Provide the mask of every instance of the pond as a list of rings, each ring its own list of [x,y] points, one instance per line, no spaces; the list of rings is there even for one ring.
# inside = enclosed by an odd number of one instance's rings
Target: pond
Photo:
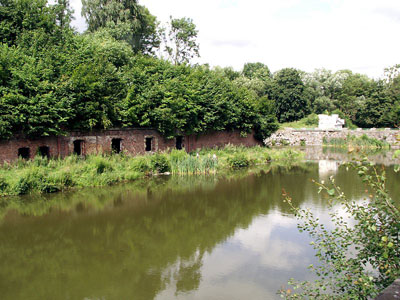
[[[323,219],[327,217],[325,197],[317,193],[317,188],[311,180],[325,180],[333,175],[349,199],[362,199],[365,188],[353,171],[348,171],[336,161],[326,159],[290,168],[275,167],[264,170],[250,170],[222,176],[163,177],[100,189],[90,189],[47,196],[28,196],[0,202],[0,299],[228,299],[279,299],[275,292],[292,277],[299,279],[313,279],[306,266],[316,262],[308,235],[298,232],[296,220],[282,200],[282,188],[287,191],[297,205],[309,207]],[[388,178],[387,187],[396,198],[400,195],[400,174],[394,172],[392,166],[386,166]]]

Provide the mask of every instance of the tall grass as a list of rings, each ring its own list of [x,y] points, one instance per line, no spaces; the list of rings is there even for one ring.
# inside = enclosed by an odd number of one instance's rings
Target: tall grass
[[[220,172],[252,166],[272,163],[285,165],[296,163],[303,158],[302,153],[291,150],[273,150],[262,147],[255,147],[249,148],[228,146],[220,149],[204,149],[191,153],[187,153],[182,150],[173,150],[169,152],[134,157],[122,154],[114,155],[90,155],[85,157],[71,156],[61,159],[50,159],[38,157],[28,161],[20,159],[11,164],[5,163],[0,168],[0,196],[25,194],[33,192],[46,193],[51,193],[71,188],[102,186],[120,182],[131,181],[148,176],[164,173],[170,173],[178,175],[213,174]]]
[[[209,153],[205,155],[201,155],[196,153],[189,154],[184,151],[180,150],[173,150],[170,154],[171,170],[172,174],[212,174],[217,172],[218,162],[216,155],[214,156]]]

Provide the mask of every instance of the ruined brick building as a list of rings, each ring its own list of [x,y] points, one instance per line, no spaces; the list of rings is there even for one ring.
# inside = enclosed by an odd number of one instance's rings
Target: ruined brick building
[[[83,132],[71,132],[65,136],[49,137],[43,137],[31,139],[20,136],[6,141],[0,141],[0,162],[9,162],[19,158],[30,159],[38,155],[55,158],[60,157],[64,157],[72,154],[81,155],[108,153],[118,153],[123,152],[133,155],[149,153],[157,151],[163,151],[169,149],[184,149],[189,152],[197,149],[219,147],[229,144],[236,145],[252,146],[261,144],[254,138],[253,134],[249,134],[245,137],[241,136],[239,131],[221,131],[198,135],[189,135],[181,136],[171,139],[166,139],[157,131],[153,129],[131,128],[127,129],[113,129],[101,131]]]

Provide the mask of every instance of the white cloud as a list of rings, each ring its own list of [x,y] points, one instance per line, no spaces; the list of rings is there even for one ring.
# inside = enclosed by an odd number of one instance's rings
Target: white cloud
[[[399,63],[400,40],[396,38],[400,29],[400,1],[396,0],[286,0],[205,0],[201,1],[179,0],[143,0],[139,2],[146,7],[163,22],[167,21],[170,15],[174,17],[190,17],[198,27],[201,56],[200,62],[212,65],[232,66],[239,70],[245,62],[260,61],[266,64],[274,71],[286,67],[293,67],[308,71],[323,67],[334,70],[346,68],[375,77],[380,76],[384,68]],[[83,20],[80,16],[80,0],[71,0],[77,15],[75,26],[82,30]]]
[[[297,243],[277,238],[271,239],[271,233],[279,227],[288,228],[296,228],[296,220],[288,217],[283,216],[276,212],[272,212],[266,217],[262,217],[255,219],[249,228],[245,229],[241,229],[236,232],[232,241],[240,244],[244,248],[260,256],[260,263],[264,266],[276,270],[291,270],[300,264],[304,264],[306,249]],[[298,260],[301,256],[302,260]]]

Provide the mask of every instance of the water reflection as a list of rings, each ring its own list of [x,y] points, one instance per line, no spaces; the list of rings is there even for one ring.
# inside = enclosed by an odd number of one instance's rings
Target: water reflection
[[[295,168],[274,168],[220,177],[166,177],[108,188],[45,196],[45,200],[26,197],[15,199],[3,207],[3,218],[0,227],[0,293],[2,299],[242,299],[275,299],[276,290],[291,277],[302,279],[310,277],[305,268],[315,260],[307,235],[298,233],[295,220],[282,201],[282,188],[290,193],[297,205],[306,205],[318,213],[324,214],[325,201],[311,181],[325,175],[318,163],[309,163]],[[353,200],[361,197],[365,188],[352,172],[339,167],[334,171],[338,183]],[[395,191],[399,196],[398,175],[389,170],[389,188],[396,187]]]

